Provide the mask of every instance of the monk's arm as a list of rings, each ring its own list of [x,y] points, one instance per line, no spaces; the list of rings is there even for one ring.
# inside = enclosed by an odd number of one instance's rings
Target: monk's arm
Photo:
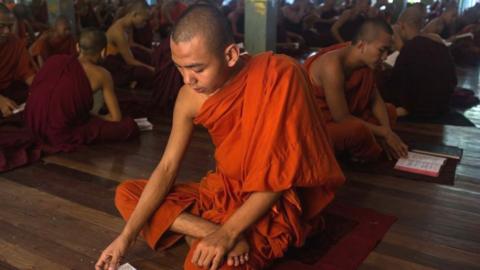
[[[122,115],[119,107],[118,100],[115,93],[113,80],[110,73],[106,70],[101,70],[101,86],[104,98],[105,103],[108,110],[108,115],[101,115],[97,116],[107,121],[117,122],[122,119]]]
[[[180,91],[174,111],[173,122],[171,133],[164,153],[158,165],[153,172],[142,194],[136,207],[122,232],[123,235],[132,240],[137,236],[144,225],[166,196],[173,185],[180,164],[188,145],[190,137],[193,131],[193,117],[189,111],[191,107],[188,103],[188,99],[183,91]]]
[[[340,34],[340,29],[348,20],[350,16],[351,11],[350,10],[346,10],[346,12],[345,10],[334,24],[333,24],[331,28],[331,32],[333,36],[339,43],[343,43],[344,41]]]
[[[122,35],[115,33],[113,42],[115,43],[117,47],[119,52],[124,60],[128,65],[138,66],[142,66],[152,71],[153,72],[154,71],[154,67],[147,65],[136,59],[135,58],[132,53],[130,49],[130,44],[126,38]]]
[[[390,125],[388,113],[386,109],[385,103],[378,90],[379,89],[375,89],[375,95],[372,101],[372,112],[379,122],[381,127],[386,130],[391,130],[391,125]]]
[[[354,119],[363,122],[376,136],[382,136],[385,132],[381,126],[374,125],[366,121],[351,114],[349,110],[345,95],[345,77],[341,66],[338,60],[330,55],[326,55],[325,58],[315,62],[310,75],[314,83],[315,84],[321,84],[325,92],[327,104],[335,122],[340,123],[350,119]],[[327,66],[328,68],[323,68]]]
[[[34,79],[35,75],[30,75],[32,76],[27,77],[24,81],[29,87],[32,83]]]
[[[237,239],[243,232],[249,228],[258,220],[266,214],[269,209],[276,203],[282,194],[281,192],[253,192],[250,196],[242,205],[239,209],[237,209],[234,213],[221,228],[221,229],[226,231],[233,239]]]

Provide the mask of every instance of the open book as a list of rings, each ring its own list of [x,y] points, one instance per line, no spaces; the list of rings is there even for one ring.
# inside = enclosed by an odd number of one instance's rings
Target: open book
[[[400,158],[395,165],[395,169],[408,172],[430,176],[434,177],[438,177],[440,173],[441,168],[445,165],[447,158],[435,156],[428,155],[412,152],[408,152],[408,158]]]

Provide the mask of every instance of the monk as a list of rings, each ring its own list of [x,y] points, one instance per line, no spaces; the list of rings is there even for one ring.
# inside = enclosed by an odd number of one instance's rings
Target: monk
[[[79,40],[79,56],[69,55],[57,55],[49,58],[37,75],[31,87],[26,107],[25,117],[27,125],[38,140],[44,145],[48,145],[57,151],[71,151],[80,145],[106,141],[122,141],[138,135],[138,128],[133,119],[122,117],[114,90],[113,82],[108,71],[98,65],[107,42],[105,34],[97,30],[87,30],[82,31]],[[91,115],[90,111],[93,106],[93,94],[98,91],[102,91],[108,114],[104,115]]]
[[[301,246],[308,235],[321,226],[320,212],[333,200],[335,189],[345,181],[333,153],[307,77],[296,61],[286,56],[264,53],[251,57],[242,58],[229,29],[227,20],[220,10],[209,5],[193,5],[188,8],[175,26],[171,36],[172,58],[182,74],[185,84],[180,91],[176,103],[171,134],[163,156],[149,180],[127,181],[117,187],[115,204],[127,222],[122,233],[102,252],[95,269],[116,269],[120,261],[141,231],[151,248],[167,249],[183,236],[188,236],[192,245],[184,264],[184,269],[234,269],[262,269],[284,254],[289,246]],[[207,128],[215,145],[216,170],[207,174],[199,183],[175,184],[175,178],[195,124],[201,124]]]
[[[385,21],[378,19],[373,19],[365,22],[360,28],[352,43],[344,43],[323,49],[317,54],[306,60],[305,65],[315,89],[319,107],[323,112],[327,122],[327,130],[334,143],[335,150],[340,153],[346,153],[352,160],[363,162],[377,159],[384,149],[388,157],[398,158],[407,156],[407,147],[391,128],[396,118],[395,106],[391,105],[386,106],[376,87],[374,76],[374,69],[378,68],[386,57],[392,42],[392,29]]]
[[[138,44],[134,44],[132,39],[133,35],[133,27],[138,28],[144,27],[149,17],[148,6],[144,0],[135,0],[129,2],[125,8],[125,15],[116,21],[108,30],[106,34],[108,39],[107,52],[107,58],[104,66],[111,72],[115,82],[115,85],[122,86],[128,85],[133,82],[140,82],[151,81],[153,76],[154,68],[150,63],[146,63],[150,57],[143,57],[143,62],[136,57],[132,51],[131,47],[139,48],[142,53],[152,54],[152,51]]]
[[[69,22],[67,18],[63,16],[58,16],[55,21],[52,29],[43,33],[32,45],[29,50],[31,55],[34,59],[38,67],[41,68],[46,60],[51,56],[61,54],[72,55],[76,55],[76,48],[75,46],[76,42],[71,32],[71,27]]]
[[[386,88],[383,94],[385,100],[392,103],[397,106],[397,115],[411,118],[422,119],[425,121],[440,118],[449,112],[450,98],[456,86],[457,82],[455,67],[454,62],[448,48],[437,35],[422,34],[421,29],[423,25],[424,18],[420,10],[413,8],[407,8],[400,16],[395,27],[396,36],[403,41],[403,47],[399,48],[400,53],[393,68],[391,76],[387,83]]]
[[[22,103],[26,100],[28,93],[28,87],[32,82],[35,74],[35,70],[31,64],[31,59],[26,48],[25,43],[12,34],[12,29],[15,22],[15,18],[8,8],[4,5],[0,3],[0,105],[1,117],[7,117],[11,116],[13,111]]]
[[[331,31],[333,36],[337,41],[338,43],[342,43],[346,41],[351,41],[364,21],[367,19],[367,14],[370,9],[370,0],[355,0],[353,6],[353,7],[342,12],[340,16],[331,27]]]
[[[228,14],[228,18],[233,32],[235,41],[239,43],[240,42],[244,42],[245,24],[245,7],[244,0],[238,0],[236,6],[234,10]]]
[[[458,14],[458,7],[455,1],[447,6],[444,12],[438,17],[432,20],[423,28],[422,33],[431,33],[440,35],[444,39],[448,39],[453,33],[454,23],[456,18]]]

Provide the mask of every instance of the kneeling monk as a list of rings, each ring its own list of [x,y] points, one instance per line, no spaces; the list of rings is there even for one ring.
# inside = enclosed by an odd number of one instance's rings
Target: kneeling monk
[[[245,269],[259,269],[268,265],[276,258],[282,257],[290,245],[301,246],[308,235],[321,225],[321,212],[333,199],[336,188],[345,180],[336,161],[319,112],[316,108],[313,94],[308,79],[301,66],[289,57],[265,53],[245,59],[240,57],[226,19],[220,11],[208,5],[193,5],[187,9],[175,26],[171,36],[172,58],[182,74],[185,84],[180,91],[176,103],[171,134],[162,158],[149,180],[129,181],[119,186],[116,193],[116,206],[127,222],[122,233],[102,252],[95,269],[116,269],[127,250],[141,231],[151,248],[168,248],[185,235],[194,241],[184,264],[185,269],[226,269],[236,266]],[[215,145],[216,171],[211,172],[198,183],[174,184],[178,169],[195,125],[200,124],[207,128]]]
[[[14,16],[6,6],[0,3],[0,119],[10,117],[15,109],[26,100],[28,93],[28,87],[32,82],[36,72],[31,64],[31,58],[25,47],[25,43],[18,38],[11,32],[15,21]]]
[[[135,122],[130,118],[122,119],[114,89],[112,79],[108,71],[97,65],[106,44],[106,37],[104,33],[96,30],[87,30],[81,33],[79,41],[79,57],[60,55],[49,58],[37,75],[31,87],[26,107],[26,122],[33,133],[41,142],[51,146],[60,151],[68,151],[79,145],[102,141],[125,140],[139,133]],[[93,104],[93,93],[101,89],[109,114],[94,116],[90,114]]]
[[[369,20],[363,24],[352,42],[335,45],[322,50],[307,60],[305,65],[316,92],[318,103],[326,118],[328,132],[334,143],[335,149],[339,152],[348,152],[354,160],[369,161],[378,158],[382,151],[382,145],[388,155],[397,158],[407,156],[407,147],[396,134],[392,131],[391,126],[396,120],[396,113],[394,105],[385,104],[377,89],[375,82],[374,69],[381,65],[386,56],[391,45],[393,32],[390,26],[384,20]]]

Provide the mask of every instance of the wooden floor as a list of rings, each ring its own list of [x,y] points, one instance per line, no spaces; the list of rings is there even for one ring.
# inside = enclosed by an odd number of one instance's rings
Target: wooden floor
[[[0,175],[0,269],[93,269],[93,265],[100,253],[120,231],[124,223],[116,212],[113,202],[115,186],[124,179],[148,177],[162,153],[169,131],[169,121],[157,119],[154,131],[143,133],[140,139],[122,144],[108,144],[85,147],[77,152],[46,157],[39,163]],[[399,130],[426,139],[464,148],[464,156],[457,170],[455,186],[446,186],[362,173],[346,172],[348,180],[345,186],[339,191],[337,199],[356,206],[368,207],[399,218],[384,239],[365,261],[360,269],[480,269],[480,129],[445,126],[403,124]],[[182,262],[187,250],[185,244],[180,244],[165,252],[152,252],[140,238],[126,259],[139,269],[182,269]],[[179,175],[180,181],[200,179],[208,169],[213,168],[212,147],[207,133],[200,128],[195,134]],[[464,87],[479,89],[478,70],[464,69],[460,81]],[[475,123],[480,124],[480,108],[476,107],[466,112]]]

